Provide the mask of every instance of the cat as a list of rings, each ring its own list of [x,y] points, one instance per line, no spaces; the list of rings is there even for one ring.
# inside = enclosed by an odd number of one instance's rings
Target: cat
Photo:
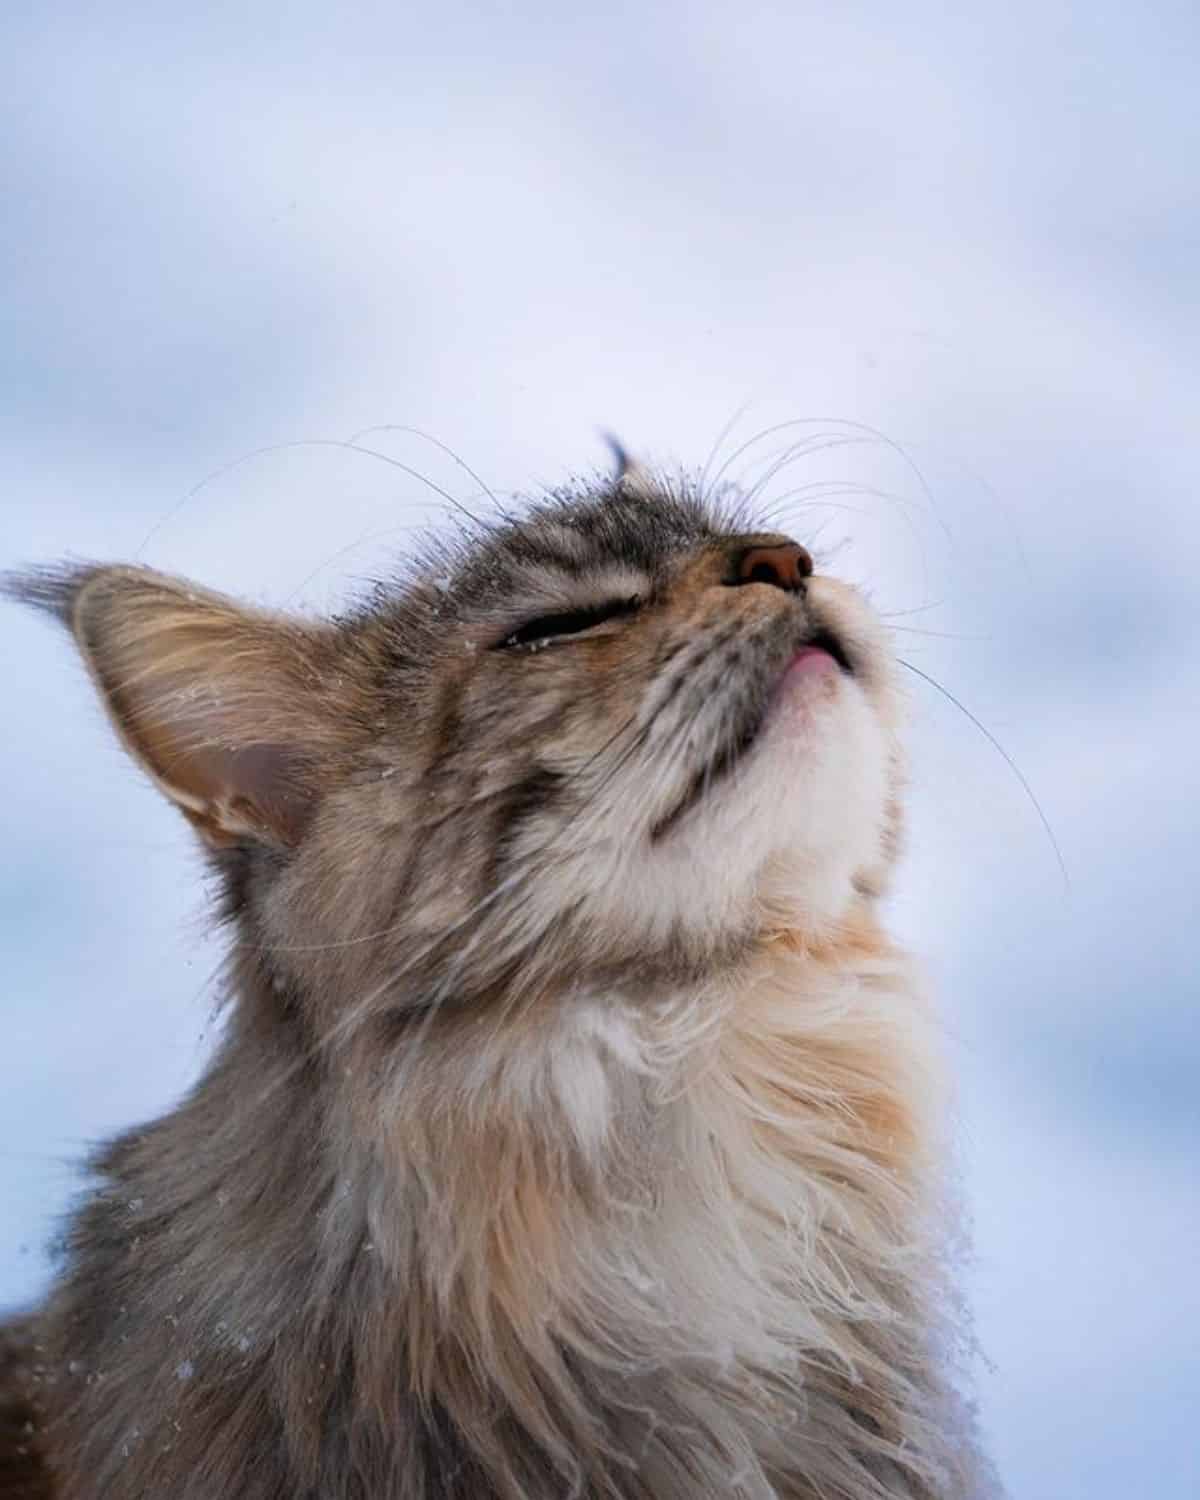
[[[322,622],[259,611],[141,567],[75,566],[9,579],[8,590],[68,626],[124,747],[195,828],[218,875],[230,943],[227,1026],[213,1062],[179,1107],[98,1151],[94,1187],[69,1226],[65,1265],[46,1303],[0,1339],[0,1498],[201,1500],[969,1500],[999,1492],[958,1377],[964,1334],[947,1253],[945,1130],[936,1026],[906,957],[884,932],[879,908],[900,846],[904,777],[902,698],[885,628],[856,590],[824,573],[790,536],[759,530],[739,496],[622,464],[619,473],[575,482],[428,550],[344,617]]]

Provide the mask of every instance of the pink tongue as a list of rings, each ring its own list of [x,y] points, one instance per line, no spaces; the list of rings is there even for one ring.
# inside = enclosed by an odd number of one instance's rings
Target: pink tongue
[[[819,672],[836,665],[831,655],[821,647],[810,645],[802,648],[797,652],[788,669],[788,675],[808,675]]]

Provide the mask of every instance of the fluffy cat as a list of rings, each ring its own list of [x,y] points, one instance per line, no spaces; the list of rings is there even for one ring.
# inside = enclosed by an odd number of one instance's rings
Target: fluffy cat
[[[630,472],[569,487],[425,556],[345,618],[320,623],[257,611],[143,568],[91,566],[29,575],[9,586],[68,625],[125,746],[196,828],[220,877],[231,943],[226,1034],[210,1067],[180,1107],[98,1152],[95,1188],[71,1222],[66,1265],[46,1305],[0,1338],[0,1495],[79,1500],[831,1500],[970,1500],[996,1491],[956,1381],[959,1315],[945,1264],[944,1148],[935,1032],[907,961],[883,932],[877,908],[896,854],[902,789],[901,702],[885,631],[858,592],[825,575],[789,537],[757,531],[739,503]]]

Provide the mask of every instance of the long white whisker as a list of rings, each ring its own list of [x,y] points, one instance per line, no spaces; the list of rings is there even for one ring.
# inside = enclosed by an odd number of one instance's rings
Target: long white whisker
[[[193,498],[210,484],[256,458],[278,453],[308,448],[336,448],[373,458],[414,478],[431,490],[453,509],[465,516],[481,531],[487,531],[488,525],[470,512],[450,493],[420,471],[378,450],[345,440],[316,438],[295,440],[258,447],[211,471],[187,491],[176,504],[157,520],[145,536],[134,555],[139,559],[156,535],[183,511]]]
[[[806,426],[813,427],[825,426],[832,429],[860,433],[872,442],[886,448],[895,454],[916,478],[930,509],[947,538],[951,539],[951,534],[937,507],[931,488],[921,468],[905,447],[878,429],[864,423],[842,419],[818,417],[794,419],[768,428],[733,453],[724,463],[714,479],[714,486],[731,465],[746,451],[760,441],[779,432]]]
[[[933,677],[903,658],[897,658],[900,664],[926,682],[963,713],[1000,755],[1019,782],[1037,815],[1053,849],[1066,889],[1070,890],[1071,882],[1063,853],[1047,816],[1031,785],[1012,757],[992,732],[952,693]]]

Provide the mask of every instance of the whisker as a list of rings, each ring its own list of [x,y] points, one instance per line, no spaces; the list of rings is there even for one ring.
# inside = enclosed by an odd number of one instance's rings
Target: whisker
[[[488,525],[473,514],[445,489],[420,471],[378,450],[343,439],[317,439],[294,440],[255,448],[213,470],[187,491],[178,502],[154,523],[135,552],[135,557],[140,559],[155,536],[182,512],[189,503],[207,486],[256,458],[306,448],[337,448],[370,457],[397,469],[416,479],[467,518],[482,531],[489,530]]]
[[[921,468],[905,447],[879,430],[867,424],[851,420],[825,417],[796,419],[769,427],[734,452],[719,469],[714,479],[714,485],[738,458],[756,443],[778,432],[805,426],[823,426],[864,434],[864,443],[869,442],[885,447],[896,455],[915,477],[932,513],[948,539],[952,536],[937,506],[930,486]]]
[[[781,448],[752,462],[765,464],[764,470],[747,492],[747,503],[753,505],[771,482],[781,473],[793,465],[820,453],[837,451],[845,448],[873,446],[873,440],[830,433],[821,433]]]
[[[907,527],[917,546],[921,559],[922,582],[927,587],[930,581],[930,570],[923,538],[918,530],[912,517],[902,510],[899,517]],[[833,500],[815,499],[802,502],[805,506],[824,509],[832,509],[844,514],[869,517],[871,513],[861,507],[847,505]]]
[[[897,657],[898,662],[930,685],[946,699],[962,712],[1004,760],[1019,782],[1038,817],[1053,849],[1066,890],[1071,891],[1071,881],[1063,853],[1047,816],[1031,785],[1012,757],[992,732],[952,693],[933,677],[908,661]]]
[[[743,443],[726,458],[713,476],[712,483],[714,489],[719,486],[726,473],[735,463],[754,448],[757,444],[781,431],[787,430],[796,426],[823,425],[814,419],[797,419],[796,421],[778,424],[764,429]],[[813,441],[818,440],[814,437],[803,441]]]
[[[347,440],[355,445],[365,437],[380,433],[398,432],[418,437],[436,447],[462,469],[480,488],[505,520],[511,519],[493,490],[465,460],[451,447],[433,435],[415,427],[401,424],[380,424],[360,429]]]
[[[892,619],[910,616],[943,607],[947,601],[943,600],[935,600],[922,605],[900,610],[884,612],[879,613],[881,619]]]
[[[748,401],[738,407],[720,431],[707,456],[698,480],[698,491],[701,501],[708,501],[707,480],[711,466],[716,459],[722,446],[749,409],[752,403]]]
[[[365,532],[354,542],[340,549],[326,558],[303,579],[285,598],[283,602],[285,606],[289,604],[322,572],[333,563],[364,546],[388,536],[402,532],[406,534],[421,530],[420,526],[393,526],[370,532]]]
[[[964,641],[982,642],[995,639],[988,635],[975,635],[933,630],[908,626],[894,625],[889,627],[891,630],[921,636]]]
[[[1004,516],[1012,543],[1020,566],[1027,582],[1033,584],[1034,576],[1028,553],[1021,531],[1017,514],[1011,503],[982,473],[960,456],[955,455],[953,460],[958,468],[962,470],[981,488],[997,510]]]
[[[920,511],[925,509],[910,497],[892,491],[850,481],[834,480],[817,480],[785,492],[773,500],[769,509],[763,513],[765,519],[773,519],[784,512],[785,503],[802,496],[811,496],[815,499],[824,498],[853,498],[857,496],[887,500],[904,509]],[[805,499],[802,504],[811,503]]]

